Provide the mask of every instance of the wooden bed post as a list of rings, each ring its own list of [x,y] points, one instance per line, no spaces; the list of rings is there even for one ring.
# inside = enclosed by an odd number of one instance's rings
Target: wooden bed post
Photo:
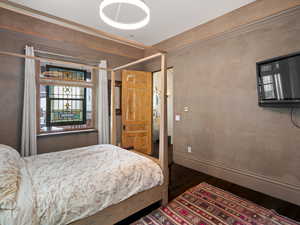
[[[111,71],[111,119],[110,117],[111,121],[110,126],[111,131],[110,140],[111,138],[111,143],[112,145],[116,145],[116,118],[115,101],[115,70]]]
[[[168,144],[167,123],[167,66],[166,55],[165,53],[161,55],[161,108],[160,129],[160,134],[159,155],[159,159],[164,175],[164,182],[166,186],[164,189],[163,193],[162,204],[164,205],[168,204],[168,190],[169,180],[168,159]]]

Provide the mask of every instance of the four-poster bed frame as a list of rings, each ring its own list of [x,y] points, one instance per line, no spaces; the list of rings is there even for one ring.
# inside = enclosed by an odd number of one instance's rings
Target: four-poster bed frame
[[[111,206],[99,212],[94,215],[72,223],[74,225],[97,225],[101,224],[106,225],[112,225],[122,220],[144,208],[156,202],[161,201],[163,205],[168,204],[168,187],[169,177],[168,162],[167,117],[167,70],[166,53],[158,53],[118,67],[111,69],[64,61],[32,56],[27,56],[22,54],[0,51],[0,55],[15,56],[13,57],[26,58],[41,61],[45,60],[56,63],[63,63],[67,65],[80,66],[91,69],[100,70],[105,70],[111,73],[111,112],[110,124],[111,144],[116,145],[116,122],[115,99],[115,78],[116,72],[123,69],[155,58],[161,58],[161,100],[161,109],[160,132],[159,159],[144,155],[146,157],[150,158],[161,166],[164,176],[164,181],[163,185],[155,187],[137,194],[117,204]],[[144,154],[136,152],[138,154]]]

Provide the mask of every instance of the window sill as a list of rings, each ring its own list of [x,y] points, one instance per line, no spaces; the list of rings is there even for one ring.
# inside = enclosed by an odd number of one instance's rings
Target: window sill
[[[84,129],[82,130],[65,131],[57,132],[41,133],[36,136],[38,137],[52,136],[61,135],[76,134],[85,133],[98,132],[98,130],[94,129]]]

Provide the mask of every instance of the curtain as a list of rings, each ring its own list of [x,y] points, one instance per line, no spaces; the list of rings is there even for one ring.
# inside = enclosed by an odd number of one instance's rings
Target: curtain
[[[108,84],[107,71],[103,70],[99,70],[98,89],[98,118],[98,143],[101,144],[109,144],[109,124],[108,93]],[[107,68],[107,62],[106,60],[102,60],[99,65],[99,67]]]
[[[38,154],[37,153],[36,120],[36,91],[35,68],[35,60],[25,58],[25,67],[24,88],[23,111],[22,127],[21,146],[21,155],[24,157]],[[34,56],[34,51],[33,47],[26,46],[25,51],[26,56]]]

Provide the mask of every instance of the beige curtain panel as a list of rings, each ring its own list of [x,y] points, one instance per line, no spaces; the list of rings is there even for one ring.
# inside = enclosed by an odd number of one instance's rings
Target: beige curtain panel
[[[98,117],[98,143],[101,144],[108,144],[110,143],[109,134],[110,130],[109,129],[109,111],[108,106],[109,108],[108,101],[108,84],[107,71],[105,70],[99,70],[98,87],[98,105],[97,109]],[[98,67],[107,68],[107,61],[102,59]]]
[[[24,89],[23,112],[22,125],[21,148],[21,155],[24,157],[38,154],[37,153],[36,120],[36,92],[35,69],[35,60],[26,58],[25,61],[25,72]],[[34,56],[34,48],[26,45],[25,51],[27,56]]]

